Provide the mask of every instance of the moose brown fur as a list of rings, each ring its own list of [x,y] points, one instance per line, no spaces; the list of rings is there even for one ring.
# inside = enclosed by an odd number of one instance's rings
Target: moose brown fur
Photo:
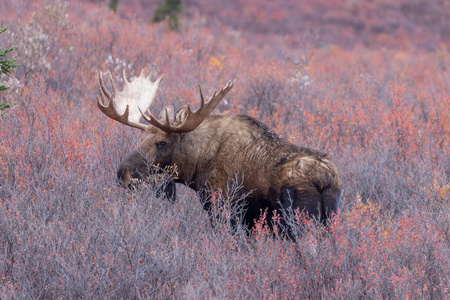
[[[100,95],[98,101],[99,108],[108,116],[125,124],[143,130],[142,142],[136,149],[129,153],[120,165],[117,174],[118,178],[124,186],[129,186],[132,182],[149,177],[149,165],[161,168],[177,166],[178,176],[165,187],[165,196],[173,201],[176,197],[175,181],[187,185],[199,193],[205,209],[209,209],[210,191],[219,189],[226,191],[231,182],[237,178],[242,182],[240,193],[249,195],[245,198],[246,206],[244,221],[250,227],[266,208],[270,214],[275,210],[298,209],[324,222],[337,211],[341,196],[341,184],[336,167],[326,154],[318,151],[296,146],[284,140],[272,132],[263,124],[248,116],[242,115],[220,116],[208,116],[233,86],[234,82],[229,83],[205,103],[200,89],[201,103],[200,108],[194,112],[186,105],[174,114],[170,107],[166,107],[158,120],[146,112],[152,102],[162,76],[156,82],[152,82],[142,74],[129,83],[124,73],[125,85],[123,92],[118,92],[110,75],[114,91],[111,95],[104,86],[101,73],[99,71],[99,83]],[[142,124],[141,117],[151,124]],[[109,106],[105,105],[105,98],[109,99]],[[147,103],[141,106],[147,96]]]

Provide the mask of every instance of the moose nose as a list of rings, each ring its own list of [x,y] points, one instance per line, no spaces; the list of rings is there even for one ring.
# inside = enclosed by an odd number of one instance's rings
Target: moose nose
[[[117,172],[117,177],[120,184],[124,187],[130,187],[130,183],[131,184],[133,179],[137,181],[139,181],[142,179],[142,175],[137,168],[130,166],[123,165],[121,164],[118,169]]]
[[[128,168],[124,168],[121,166],[120,165],[117,171],[117,179],[121,182],[128,180],[129,180]]]
[[[121,165],[118,169],[117,172],[117,177],[120,185],[124,186],[124,187],[128,186],[128,185],[131,180],[130,172],[128,167],[125,167]]]
[[[147,162],[140,149],[136,149],[131,151],[120,164],[117,170],[117,177],[120,184],[124,187],[130,187],[130,184],[139,182],[141,180],[146,176]]]

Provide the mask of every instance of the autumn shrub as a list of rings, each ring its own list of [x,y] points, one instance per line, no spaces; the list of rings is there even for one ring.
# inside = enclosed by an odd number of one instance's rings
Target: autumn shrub
[[[17,44],[16,59],[23,67],[17,73],[5,98],[16,103],[0,121],[0,296],[6,299],[128,299],[248,299],[363,298],[445,299],[450,297],[449,125],[450,107],[448,71],[450,56],[445,45],[426,51],[418,47],[395,47],[386,36],[386,47],[374,50],[363,43],[354,46],[314,43],[303,49],[296,47],[299,38],[289,35],[248,37],[240,31],[188,13],[179,32],[170,31],[164,25],[143,23],[138,17],[111,12],[105,5],[89,1],[36,3],[6,0],[0,4],[0,16],[6,20]],[[191,188],[177,185],[178,200],[173,203],[161,198],[151,185],[143,184],[132,191],[119,187],[116,178],[116,168],[128,152],[138,146],[140,133],[104,116],[96,107],[97,69],[111,72],[119,89],[123,86],[123,70],[129,81],[143,69],[154,78],[166,74],[156,97],[154,113],[168,103],[178,107],[187,103],[198,108],[197,84],[202,84],[205,95],[210,95],[230,79],[237,78],[237,84],[213,113],[244,113],[260,119],[280,135],[294,143],[328,152],[340,171],[344,192],[339,211],[326,226],[293,211],[285,222],[280,222],[279,214],[268,220],[264,211],[248,233],[239,221],[245,207],[238,182],[231,183],[228,191],[214,191],[208,213]],[[250,5],[244,15],[252,15],[257,7]],[[286,233],[286,222],[293,226],[289,237]]]
[[[420,206],[409,205],[396,215],[395,210],[379,205],[376,200],[346,193],[341,211],[327,228],[301,215],[295,215],[292,221],[297,227],[295,243],[281,234],[279,219],[265,220],[264,213],[248,236],[241,229],[231,230],[236,224],[232,218],[239,218],[240,208],[227,205],[220,193],[216,194],[210,215],[203,210],[200,201],[187,189],[179,188],[179,200],[173,204],[156,196],[155,191],[144,184],[133,192],[118,188],[115,178],[115,168],[124,156],[137,142],[136,133],[121,126],[106,118],[81,120],[59,101],[60,94],[47,90],[43,76],[38,76],[28,83],[8,117],[2,119],[1,178],[1,240],[4,250],[0,267],[3,295],[14,298],[125,298],[130,297],[173,298],[270,298],[364,297],[368,298],[423,297],[445,298],[448,294],[449,247],[450,233],[447,202],[448,187],[437,181],[434,185],[416,189],[430,202]],[[411,201],[417,205],[423,203],[412,197]],[[372,176],[387,177],[381,171]],[[232,189],[239,191],[238,182]]]
[[[31,74],[43,73],[46,77],[52,89],[57,89],[66,91],[70,90],[71,80],[70,76],[75,72],[75,68],[71,69],[69,64],[71,60],[68,57],[73,49],[74,45],[64,44],[64,36],[68,35],[72,26],[67,14],[68,3],[61,1],[52,1],[45,4],[32,14],[29,20],[21,20],[12,34],[11,39],[17,46],[17,51],[16,55],[19,64],[18,75],[23,75],[26,79]]]

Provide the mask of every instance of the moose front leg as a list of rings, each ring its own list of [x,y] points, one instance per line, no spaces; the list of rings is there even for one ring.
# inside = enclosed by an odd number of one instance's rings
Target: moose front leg
[[[248,229],[245,224],[245,218],[248,206],[245,198],[237,199],[231,197],[219,189],[219,191],[198,193],[199,199],[205,211],[207,211],[210,221],[211,226],[213,229],[226,228],[230,234],[235,235],[240,228]]]
[[[172,180],[158,187],[156,193],[157,197],[160,197],[162,193],[162,195],[171,202],[174,202],[176,199],[176,184],[174,180]]]

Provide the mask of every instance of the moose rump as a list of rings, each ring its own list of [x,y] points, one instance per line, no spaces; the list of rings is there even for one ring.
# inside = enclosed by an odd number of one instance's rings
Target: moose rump
[[[100,110],[109,117],[122,123],[143,130],[142,141],[136,149],[129,153],[119,167],[117,174],[123,186],[128,186],[137,179],[141,179],[150,175],[149,164],[156,169],[175,168],[178,176],[163,189],[167,199],[176,200],[175,181],[189,186],[198,192],[205,209],[210,209],[210,191],[221,189],[225,192],[234,179],[241,181],[241,193],[247,195],[244,222],[250,227],[266,208],[270,216],[274,210],[283,211],[290,211],[298,209],[324,222],[337,210],[341,195],[341,184],[336,167],[326,154],[315,150],[296,146],[273,133],[263,124],[257,120],[245,115],[209,116],[212,111],[234,86],[234,81],[229,82],[206,102],[200,87],[200,106],[194,113],[187,104],[175,113],[172,107],[165,107],[158,120],[149,111],[162,77],[153,82],[143,73],[130,83],[124,74],[125,87],[122,92],[118,91],[109,73],[114,92],[109,93],[99,72],[99,95],[97,103]]]

